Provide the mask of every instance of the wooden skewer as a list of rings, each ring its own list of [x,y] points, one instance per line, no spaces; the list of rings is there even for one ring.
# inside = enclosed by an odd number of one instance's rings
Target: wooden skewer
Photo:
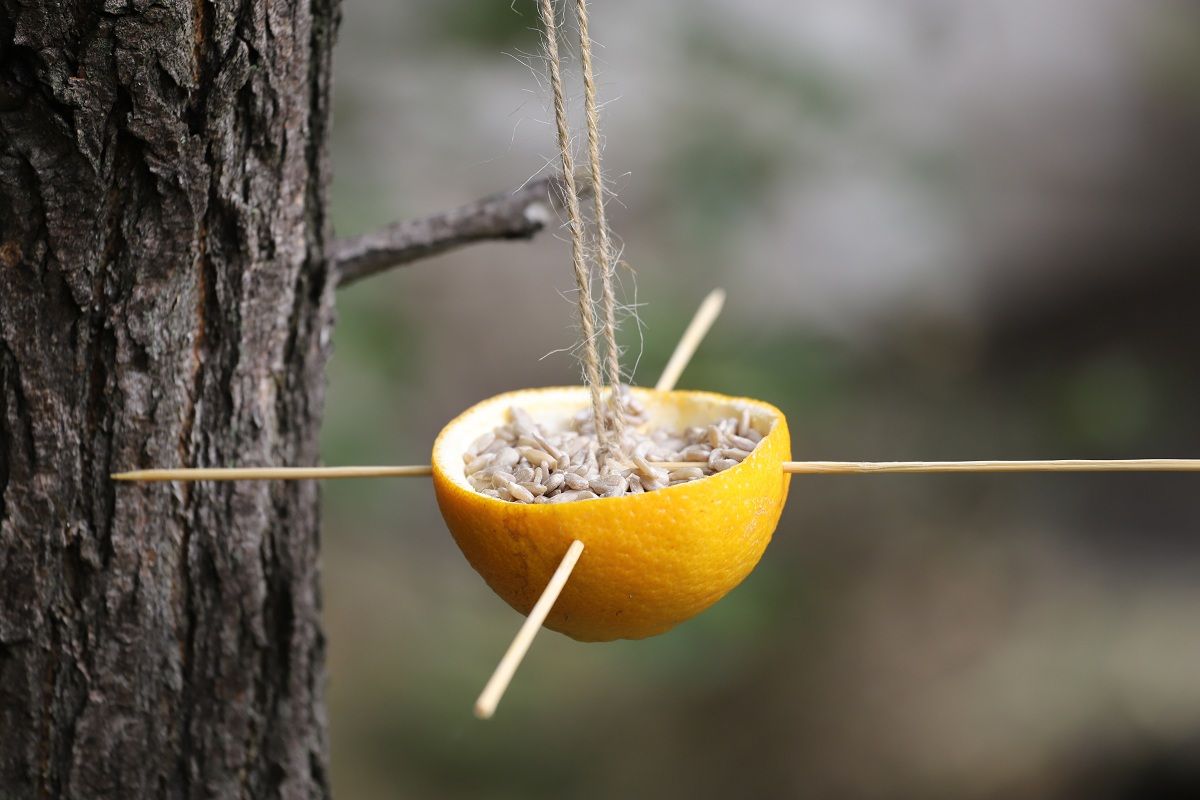
[[[1181,472],[1200,471],[1200,459],[1120,459],[1116,460],[1060,459],[1054,460],[900,461],[888,462],[836,461],[791,461],[783,463],[783,471],[794,474],[974,473],[1027,472]],[[150,482],[183,481],[281,480],[417,477],[428,477],[433,473],[430,465],[390,466],[159,469],[114,473],[113,480]],[[700,466],[704,462],[681,461],[677,462],[650,462],[653,467],[670,470]]]
[[[783,471],[795,474],[863,474],[888,473],[1073,472],[1139,472],[1200,471],[1200,459],[1121,459],[1117,460],[1061,459],[1046,460],[918,461],[879,462],[800,461],[784,462]]]
[[[475,715],[481,719],[488,719],[492,717],[512,678],[571,574],[584,549],[583,541],[574,540],[537,601],[502,658],[480,695],[475,705]]]
[[[221,481],[244,480],[290,480],[401,477],[426,477],[432,474],[431,465],[409,465],[402,466],[288,467],[238,468],[195,468],[139,470],[112,474],[111,479],[121,481]]]
[[[713,289],[701,304],[671,356],[655,387],[658,391],[670,391],[674,388],[684,370],[690,361],[698,346],[709,330],[722,309],[726,296],[723,289]]]

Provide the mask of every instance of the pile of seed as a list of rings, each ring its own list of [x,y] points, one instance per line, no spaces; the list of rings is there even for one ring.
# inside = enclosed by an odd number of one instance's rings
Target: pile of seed
[[[644,413],[627,394],[622,398],[627,426],[619,455],[603,453],[596,439],[593,417],[589,408],[574,417],[567,431],[547,432],[519,407],[509,409],[509,422],[479,437],[463,455],[465,475],[473,488],[485,495],[508,501],[527,503],[558,503],[647,492],[703,478],[737,465],[751,453],[763,436],[751,427],[748,410],[704,427],[689,427],[680,434],[661,429],[646,433],[641,430],[647,420]],[[655,466],[653,462],[689,462],[689,466],[670,470]]]

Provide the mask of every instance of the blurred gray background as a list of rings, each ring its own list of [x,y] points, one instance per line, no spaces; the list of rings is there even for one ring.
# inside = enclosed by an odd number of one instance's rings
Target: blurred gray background
[[[680,384],[763,398],[787,412],[798,458],[877,459],[1200,456],[1200,3],[1133,0],[745,0],[609,0],[593,3],[607,170],[618,197],[609,210],[637,288],[625,272],[626,301],[640,306],[622,334],[639,384],[652,384],[695,306],[714,285],[730,291],[727,309]],[[760,797],[1200,797],[1200,483],[1189,475],[1023,476],[797,477],[775,540],[754,575],[710,612],[657,639],[594,646],[543,633],[492,723],[474,721],[470,705],[520,622],[457,553],[425,481],[331,483],[325,490],[324,585],[329,638],[334,790],[343,798]],[[556,157],[530,0],[347,0],[336,58],[333,209],[338,234],[351,234],[518,186]],[[425,463],[439,427],[469,405],[503,390],[578,381],[578,365],[563,352],[576,338],[567,245],[546,234],[532,242],[487,244],[400,269],[341,291],[324,440],[326,463]]]

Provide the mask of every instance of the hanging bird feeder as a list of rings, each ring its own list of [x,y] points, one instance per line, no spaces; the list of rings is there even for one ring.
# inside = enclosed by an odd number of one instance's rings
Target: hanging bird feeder
[[[747,459],[713,476],[643,493],[554,504],[525,504],[485,496],[470,485],[464,472],[463,454],[473,440],[505,423],[509,408],[518,405],[546,426],[566,426],[590,402],[584,387],[518,391],[500,395],[474,406],[445,427],[433,445],[433,483],[442,516],[466,558],[499,596],[521,613],[528,614],[572,541],[582,541],[586,554],[546,620],[547,627],[583,641],[644,638],[664,632],[709,607],[742,581],[759,561],[778,522],[786,498],[789,476],[781,470],[790,457],[789,433],[782,412],[767,403],[704,392],[632,390],[656,425],[679,430],[745,414],[762,438]]]

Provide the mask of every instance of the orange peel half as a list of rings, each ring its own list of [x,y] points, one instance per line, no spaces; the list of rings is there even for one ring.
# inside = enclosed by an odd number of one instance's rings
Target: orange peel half
[[[518,405],[545,426],[567,425],[574,414],[590,406],[588,392],[582,386],[511,391],[476,404],[444,427],[433,445],[432,474],[438,504],[449,530],[467,559],[495,592],[521,614],[528,614],[573,540],[582,540],[586,549],[546,621],[546,626],[581,641],[638,639],[660,634],[706,609],[739,584],[755,567],[773,535],[785,502],[790,478],[781,468],[790,458],[790,439],[785,417],[775,406],[756,400],[695,391],[631,390],[649,414],[647,427],[680,430],[749,411],[751,423],[764,438],[742,463],[710,477],[646,493],[557,504],[521,504],[488,497],[473,490],[465,475],[462,455],[477,437],[507,422],[508,408]]]

